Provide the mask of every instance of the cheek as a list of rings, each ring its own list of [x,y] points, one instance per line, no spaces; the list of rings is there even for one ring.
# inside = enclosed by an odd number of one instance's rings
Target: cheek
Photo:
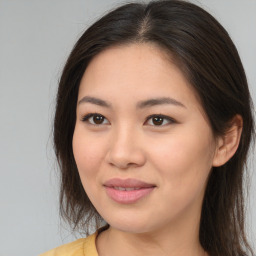
[[[89,134],[79,127],[75,128],[72,144],[73,144],[73,152],[76,163],[81,181],[85,191],[90,200],[94,204],[99,200],[99,196],[97,188],[95,185],[99,180],[100,174],[100,168],[102,161],[104,153],[103,154],[104,149],[104,145],[101,140],[96,140],[98,139],[91,135],[93,134]]]
[[[187,132],[183,132],[174,134],[168,138],[158,143],[158,145],[152,148],[152,156],[155,156],[152,160],[154,166],[159,172],[162,179],[162,183],[166,185],[165,187],[174,190],[174,194],[179,192],[186,194],[192,193],[202,189],[205,186],[206,180],[211,169],[213,157],[214,147],[211,137],[211,133],[202,130],[201,132],[197,130],[194,133],[191,129]]]
[[[88,177],[93,176],[97,173],[95,171],[99,165],[103,154],[103,149],[102,144],[103,143],[99,144],[97,139],[93,138],[90,134],[86,134],[82,129],[78,127],[79,128],[75,128],[72,145],[73,143],[73,152],[74,156],[80,176],[83,182],[84,176]]]

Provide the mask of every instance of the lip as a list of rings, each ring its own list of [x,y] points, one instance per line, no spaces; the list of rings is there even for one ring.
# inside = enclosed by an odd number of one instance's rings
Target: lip
[[[156,185],[148,183],[135,179],[130,178],[126,179],[114,178],[109,180],[104,183],[104,186],[109,187],[116,187],[133,188],[144,188],[155,187]]]
[[[113,200],[118,203],[125,204],[129,204],[134,203],[150,194],[154,189],[156,185],[148,183],[135,179],[123,179],[115,178],[109,180],[103,184],[106,190],[107,195]],[[127,190],[124,189],[129,189]]]

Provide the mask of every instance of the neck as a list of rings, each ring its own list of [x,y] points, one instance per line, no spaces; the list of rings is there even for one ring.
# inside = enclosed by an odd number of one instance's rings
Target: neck
[[[132,255],[141,256],[145,255],[150,256],[156,255],[163,256],[207,256],[200,244],[199,240],[199,220],[196,222],[193,219],[193,222],[198,223],[198,225],[192,226],[186,223],[182,226],[178,221],[173,225],[166,226],[152,232],[136,233],[125,232],[111,227],[100,234],[97,239],[96,244],[99,256],[120,256],[120,252],[122,252],[122,256],[128,256]]]

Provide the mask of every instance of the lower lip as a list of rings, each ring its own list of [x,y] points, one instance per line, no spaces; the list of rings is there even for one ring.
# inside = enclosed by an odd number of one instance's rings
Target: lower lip
[[[145,197],[153,191],[154,187],[144,188],[139,189],[137,190],[133,190],[127,191],[115,189],[112,187],[105,187],[106,189],[107,195],[113,200],[118,203],[125,204],[129,204],[134,203],[141,199]]]

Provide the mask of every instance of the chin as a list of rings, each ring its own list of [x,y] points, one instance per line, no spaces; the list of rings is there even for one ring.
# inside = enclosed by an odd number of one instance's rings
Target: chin
[[[153,231],[153,227],[149,224],[152,224],[152,220],[147,220],[147,218],[133,218],[130,216],[124,216],[121,218],[114,218],[113,217],[108,220],[106,220],[109,225],[113,228],[120,231],[129,233],[133,233],[137,234],[142,233],[146,233],[152,231]]]

